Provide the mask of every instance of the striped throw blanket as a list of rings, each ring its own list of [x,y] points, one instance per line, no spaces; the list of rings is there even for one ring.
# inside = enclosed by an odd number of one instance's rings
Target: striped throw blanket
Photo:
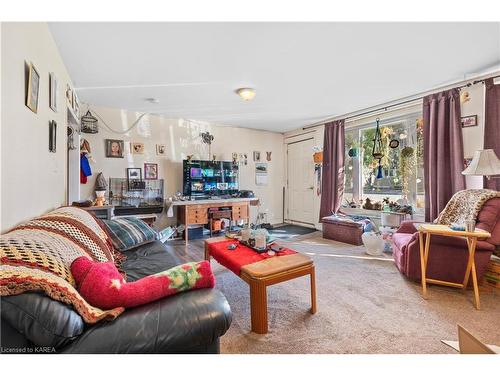
[[[0,237],[0,296],[16,295],[26,292],[41,292],[58,301],[71,305],[83,319],[87,323],[95,323],[102,319],[113,319],[121,313],[123,309],[102,310],[92,306],[83,299],[75,288],[75,281],[70,270],[71,263],[77,258],[84,256],[97,262],[113,262],[115,259],[113,255],[114,251],[109,238],[97,219],[86,211],[75,207],[63,207],[47,214],[29,221],[18,226]]]

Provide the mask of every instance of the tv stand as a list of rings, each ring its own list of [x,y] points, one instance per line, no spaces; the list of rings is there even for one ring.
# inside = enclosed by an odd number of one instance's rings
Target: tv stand
[[[211,208],[230,208],[231,212],[231,221],[244,220],[249,224],[250,222],[250,212],[249,205],[258,205],[258,198],[237,198],[223,199],[219,198],[217,199],[209,199],[190,201],[176,201],[172,202],[172,206],[177,206],[177,216],[179,224],[183,224],[185,227],[185,243],[188,244],[188,229],[189,225],[198,224],[202,224],[204,225],[209,223],[208,210]]]

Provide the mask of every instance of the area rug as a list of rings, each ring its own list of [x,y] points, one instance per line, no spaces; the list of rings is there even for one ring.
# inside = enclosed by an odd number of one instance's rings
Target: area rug
[[[270,234],[273,238],[280,239],[288,239],[316,232],[316,229],[295,225],[289,224],[285,224],[287,225],[278,226],[270,230],[268,230]]]
[[[280,243],[311,256],[315,261],[318,311],[314,316],[309,313],[310,303],[309,279],[304,277],[268,287],[268,310],[269,334],[261,335],[250,332],[250,310],[248,285],[232,273],[212,260],[212,266],[217,279],[217,287],[225,294],[233,312],[233,321],[229,330],[221,339],[221,353],[455,353],[453,349],[443,344],[442,339],[457,340],[457,323],[474,333],[481,341],[500,345],[500,292],[481,290],[481,310],[477,311],[472,304],[473,296],[471,291],[463,292],[453,288],[431,286],[428,291],[429,297],[426,301],[421,296],[419,284],[408,281],[398,272],[390,255],[375,257],[365,254],[364,248],[323,239],[320,231]]]

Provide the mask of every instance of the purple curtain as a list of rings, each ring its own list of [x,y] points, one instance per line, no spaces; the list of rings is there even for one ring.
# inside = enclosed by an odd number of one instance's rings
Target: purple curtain
[[[462,132],[460,120],[461,115],[459,93],[457,88],[426,96],[423,101],[424,139],[425,221],[433,221],[442,210],[455,192],[465,189],[465,178],[461,173],[463,169],[463,147]]]
[[[322,190],[320,209],[320,222],[323,217],[331,215],[339,210],[342,201],[344,188],[344,155],[345,151],[344,120],[339,120],[325,124],[324,135],[323,155],[322,178]]]
[[[493,149],[499,159],[500,157],[500,84],[495,85],[493,78],[485,80],[485,124],[484,145],[484,149]],[[484,178],[484,187],[490,189],[500,191],[500,178],[492,178],[490,179]]]

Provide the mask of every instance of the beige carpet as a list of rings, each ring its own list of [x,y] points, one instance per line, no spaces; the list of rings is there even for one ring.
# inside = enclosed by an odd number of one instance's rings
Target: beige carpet
[[[310,305],[309,278],[304,277],[268,287],[268,304],[269,334],[261,335],[250,332],[250,315],[248,286],[234,274],[212,260],[212,264],[217,280],[217,286],[226,295],[233,312],[233,322],[229,330],[221,339],[221,353],[454,353],[454,350],[441,343],[440,339],[457,340],[456,323],[460,324],[485,342],[500,345],[500,293],[493,290],[481,290],[481,300],[482,310],[477,311],[472,304],[473,296],[471,291],[463,292],[457,289],[437,286],[430,286],[428,301],[421,297],[419,285],[405,279],[396,269],[391,256],[385,255],[376,259],[364,253],[364,248],[322,239],[319,232],[293,239],[285,245],[312,256],[316,266],[318,314],[312,315],[308,312]]]

